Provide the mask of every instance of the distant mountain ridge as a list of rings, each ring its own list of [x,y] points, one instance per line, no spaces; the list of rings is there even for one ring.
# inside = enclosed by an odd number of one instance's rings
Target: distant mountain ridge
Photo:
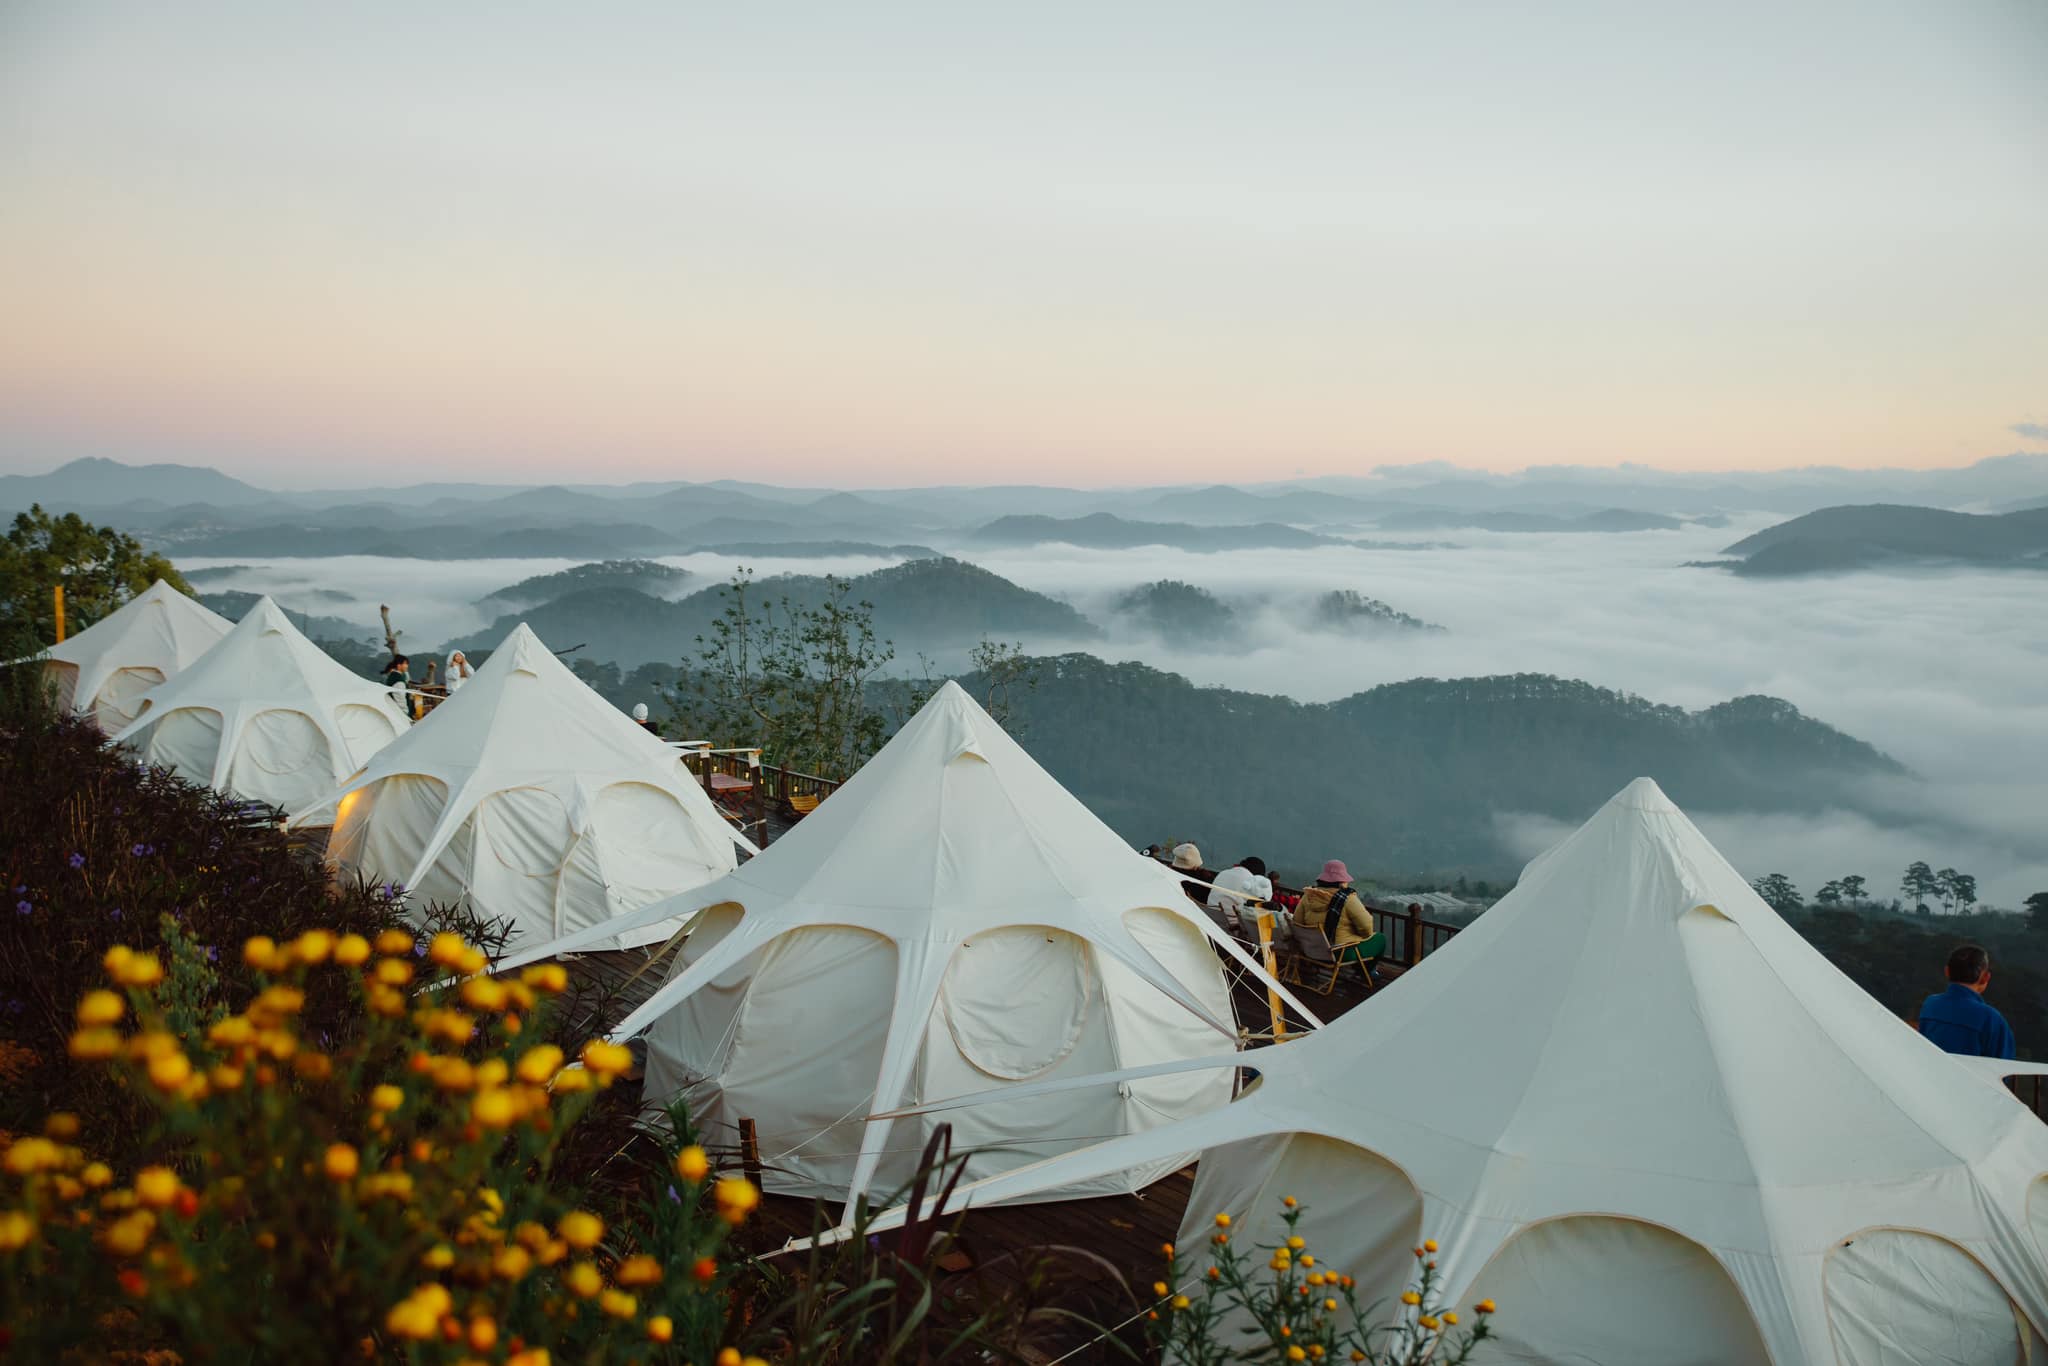
[[[1132,521],[1106,512],[1075,518],[1058,518],[1032,514],[1004,516],[984,525],[969,535],[973,543],[986,546],[1017,546],[1060,543],[1092,548],[1129,549],[1150,546],[1166,546],[1192,552],[1343,544],[1342,539],[1308,532],[1274,522],[1245,525],[1209,525]]]
[[[2048,568],[2048,507],[1997,514],[1974,514],[1927,507],[1880,504],[1825,508],[1766,529],[1728,546],[1726,554],[1743,558],[1731,567],[1736,574],[1761,577],[1891,566],[1906,567],[1947,563]]]
[[[1744,696],[1695,713],[1573,680],[1530,674],[1393,683],[1325,705],[1203,686],[1146,666],[1072,654],[1041,661],[1038,687],[1010,694],[1021,740],[1035,757],[1135,846],[1166,839],[1195,841],[1213,865],[1255,852],[1298,880],[1330,856],[1378,869],[1420,872],[1448,869],[1511,875],[1522,861],[1497,817],[1528,814],[1575,821],[1634,777],[1649,773],[1680,803],[1699,810],[1810,811],[1856,806],[1858,785],[1904,775],[1904,768],[1877,749],[1773,698]]]

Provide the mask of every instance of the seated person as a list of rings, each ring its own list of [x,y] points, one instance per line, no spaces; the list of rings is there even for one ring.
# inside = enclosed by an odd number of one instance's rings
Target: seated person
[[[1240,920],[1247,898],[1269,903],[1272,898],[1272,886],[1264,862],[1255,856],[1248,856],[1216,876],[1205,905],[1212,918],[1229,931],[1235,932],[1240,929]]]
[[[1203,876],[1203,882],[1182,881],[1183,890],[1196,905],[1206,907],[1208,888],[1202,883],[1208,881],[1199,849],[1193,843],[1181,843],[1174,847],[1170,864],[1175,870]]]
[[[1343,861],[1332,859],[1325,864],[1315,885],[1304,890],[1292,914],[1296,923],[1304,928],[1321,928],[1331,941],[1338,962],[1364,960],[1357,947],[1374,937],[1374,920],[1362,899],[1351,885],[1351,876]]]

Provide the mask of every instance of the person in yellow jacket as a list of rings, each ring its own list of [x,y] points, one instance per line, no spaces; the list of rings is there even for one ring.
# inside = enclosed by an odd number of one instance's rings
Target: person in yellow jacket
[[[1332,859],[1325,864],[1315,885],[1304,890],[1294,912],[1295,923],[1306,928],[1321,928],[1329,937],[1340,963],[1358,955],[1348,951],[1372,938],[1375,932],[1373,917],[1352,885],[1352,878],[1342,860]]]

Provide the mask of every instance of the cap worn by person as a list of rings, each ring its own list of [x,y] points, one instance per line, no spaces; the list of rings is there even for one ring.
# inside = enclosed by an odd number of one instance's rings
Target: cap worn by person
[[[1340,884],[1351,882],[1352,878],[1344,861],[1333,859],[1326,862],[1320,873],[1320,882]]]
[[[636,722],[643,723],[648,719],[649,709],[645,703],[637,703],[632,708],[631,717]]]
[[[1202,859],[1199,849],[1191,843],[1182,843],[1174,847],[1171,860],[1173,868],[1184,871],[1196,870],[1202,867]]]

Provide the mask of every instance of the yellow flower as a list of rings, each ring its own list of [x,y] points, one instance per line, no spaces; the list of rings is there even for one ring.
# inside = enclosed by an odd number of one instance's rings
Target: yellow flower
[[[1411,1307],[1419,1305],[1421,1301],[1420,1295],[1413,1291],[1403,1292],[1400,1298],[1402,1304]]]
[[[329,931],[322,929],[312,929],[302,933],[291,946],[291,954],[301,962],[311,965],[322,963],[331,955],[336,943],[335,936]]]
[[[73,1059],[96,1061],[112,1058],[120,1052],[123,1038],[114,1029],[103,1027],[95,1027],[76,1031],[70,1037],[68,1045],[69,1054]]]
[[[1232,1224],[1231,1216],[1226,1213],[1220,1213],[1215,1216],[1214,1222],[1218,1228],[1227,1228]]]
[[[632,1318],[637,1312],[638,1305],[636,1297],[623,1291],[615,1289],[608,1289],[603,1292],[600,1298],[600,1307],[604,1313],[617,1318]]]
[[[112,1171],[105,1163],[93,1162],[84,1168],[80,1175],[80,1179],[86,1187],[93,1189],[103,1188],[112,1182]]]
[[[459,1047],[467,1043],[474,1033],[474,1024],[471,1018],[460,1011],[446,1008],[424,1011],[417,1019],[422,1030],[428,1037],[439,1039],[453,1046]]]
[[[728,1347],[721,1349],[716,1360],[716,1366],[743,1366],[741,1354],[736,1348]]]
[[[1455,1326],[1459,1321],[1459,1315],[1454,1311],[1447,1311],[1442,1316],[1444,1324]]]
[[[502,1129],[508,1127],[516,1120],[518,1113],[516,1102],[509,1092],[500,1088],[493,1088],[478,1091],[471,1102],[471,1118],[481,1126],[491,1129]]]
[[[370,1101],[373,1110],[382,1113],[394,1111],[402,1106],[404,1099],[404,1092],[400,1087],[387,1083],[376,1086],[371,1092]]]
[[[588,1090],[595,1084],[589,1072],[578,1069],[561,1071],[551,1084],[551,1090],[561,1094],[570,1094]]]
[[[520,1057],[516,1070],[517,1077],[523,1082],[538,1086],[545,1086],[561,1068],[565,1055],[560,1048],[550,1044],[543,1044],[530,1049]]]
[[[1425,1252],[1433,1254],[1440,1250],[1436,1240],[1429,1239],[1424,1242],[1423,1247]]]
[[[498,1330],[495,1321],[487,1316],[479,1316],[471,1320],[467,1326],[465,1334],[466,1340],[473,1351],[488,1352],[498,1341]]]
[[[474,1069],[466,1060],[458,1057],[440,1057],[433,1060],[432,1070],[433,1080],[438,1088],[455,1093],[472,1089],[475,1083]]]
[[[1153,1283],[1153,1293],[1159,1297],[1164,1297],[1167,1295],[1169,1288],[1165,1282],[1162,1281]]]
[[[411,955],[415,946],[415,942],[412,936],[404,931],[393,928],[380,932],[375,941],[375,949],[377,953],[395,956]]]
[[[1325,1298],[1323,1302],[1324,1311],[1333,1312],[1339,1308],[1339,1302],[1333,1298]]]
[[[1490,1314],[1496,1312],[1495,1302],[1490,1299],[1483,1299],[1474,1307],[1479,1314]]]
[[[649,1340],[659,1344],[669,1343],[673,1336],[673,1321],[665,1315],[652,1316],[647,1322],[646,1329]]]
[[[720,1217],[733,1226],[739,1224],[759,1205],[760,1193],[745,1177],[729,1177],[720,1178],[714,1189],[714,1197]]]
[[[473,946],[465,949],[455,965],[457,971],[465,975],[472,975],[480,973],[488,966],[488,960],[483,951]]]
[[[388,986],[373,983],[365,989],[366,1004],[371,1013],[384,1018],[394,1019],[404,1015],[406,1007],[406,999],[403,994]]]
[[[295,986],[279,983],[265,988],[251,1005],[249,1011],[251,1017],[261,1023],[278,1024],[278,1017],[296,1014],[303,1009],[305,998],[304,991]],[[272,1017],[266,1021],[263,1017]]]
[[[259,970],[267,970],[275,960],[277,953],[277,946],[274,940],[267,936],[258,935],[246,939],[243,948],[243,959],[246,965]]]
[[[557,1232],[572,1247],[580,1251],[588,1250],[596,1246],[603,1236],[604,1226],[602,1219],[596,1215],[582,1210],[572,1210],[562,1216],[557,1225]]]
[[[147,1210],[136,1210],[110,1223],[102,1234],[104,1245],[117,1256],[132,1257],[140,1254],[147,1246],[156,1224],[155,1215]]]
[[[169,1053],[150,1058],[147,1067],[147,1072],[151,1082],[160,1090],[168,1093],[178,1091],[190,1076],[192,1071],[190,1061],[181,1053]]]
[[[373,967],[373,976],[376,983],[390,987],[397,987],[405,985],[410,982],[413,976],[413,968],[409,962],[395,958],[382,958]]]
[[[0,1213],[0,1252],[15,1252],[26,1246],[35,1236],[37,1229],[36,1218],[25,1211],[9,1210]]]
[[[1186,1310],[1190,1305],[1190,1300],[1188,1296],[1184,1295],[1176,1295],[1171,1302],[1172,1308],[1179,1310]]]
[[[137,1198],[144,1205],[156,1208],[168,1207],[176,1198],[180,1185],[179,1179],[174,1172],[164,1166],[151,1166],[143,1169],[136,1176],[134,1186]]]
[[[631,1053],[625,1046],[601,1040],[593,1039],[584,1045],[580,1055],[584,1066],[594,1074],[605,1079],[625,1073],[633,1063]]]
[[[614,1273],[614,1279],[621,1286],[632,1288],[656,1284],[662,1279],[662,1268],[653,1256],[639,1254],[627,1258],[618,1265]]]
[[[445,931],[436,934],[430,942],[428,955],[431,962],[439,966],[451,967],[458,963],[466,946],[462,938],[453,932]]]
[[[455,1254],[452,1248],[445,1243],[435,1245],[422,1255],[421,1262],[427,1269],[437,1271],[444,1270],[452,1266],[455,1260]]]
[[[116,992],[104,989],[96,989],[86,994],[77,1006],[76,1017],[79,1025],[87,1027],[112,1025],[121,1020],[126,1012],[125,1002]]]
[[[339,966],[358,966],[369,959],[371,948],[369,941],[359,934],[349,933],[341,936],[333,945],[332,958]]]
[[[547,963],[527,968],[521,975],[521,981],[526,985],[545,994],[559,994],[567,989],[567,971],[561,964]]]
[[[506,1366],[551,1366],[551,1357],[547,1348],[535,1347],[516,1353],[507,1359]]]
[[[386,1330],[395,1337],[424,1342],[437,1334],[440,1316],[430,1305],[414,1297],[407,1297],[388,1311],[385,1323]]]
[[[472,1009],[484,1013],[494,1013],[504,1008],[508,999],[508,994],[504,985],[489,977],[474,977],[464,982],[460,990],[461,999]]]
[[[157,985],[163,978],[163,968],[155,954],[130,952],[116,961],[110,951],[108,965],[109,972],[117,983],[126,986],[142,988]]]
[[[1306,1359],[1306,1352],[1300,1345],[1290,1345],[1287,1349],[1287,1359],[1291,1361],[1301,1361]]]
[[[1286,1241],[1287,1248],[1294,1251],[1299,1251],[1305,1247],[1305,1239],[1298,1235],[1288,1237]]]
[[[1434,1332],[1440,1328],[1440,1321],[1433,1315],[1423,1315],[1418,1320],[1419,1325],[1425,1329]]]
[[[327,1177],[335,1182],[344,1182],[352,1180],[358,1174],[360,1158],[356,1149],[345,1143],[334,1143],[326,1149],[323,1159],[323,1168]]]
[[[476,1079],[479,1086],[499,1086],[505,1083],[509,1075],[509,1068],[503,1059],[494,1057],[486,1060],[476,1066]]]
[[[515,1245],[499,1249],[494,1255],[492,1261],[492,1273],[502,1279],[514,1282],[524,1277],[532,1267],[532,1254],[524,1247]]]
[[[602,1277],[593,1263],[586,1261],[580,1261],[573,1264],[564,1275],[564,1284],[577,1297],[587,1299],[596,1296],[603,1288]]]
[[[214,1091],[231,1091],[239,1088],[244,1079],[244,1072],[241,1068],[226,1064],[220,1064],[210,1069],[208,1076],[208,1084]]]
[[[17,1139],[9,1146],[4,1159],[5,1170],[16,1175],[29,1175],[39,1171],[55,1169],[63,1165],[63,1150],[47,1137],[31,1136]]]
[[[710,1164],[705,1150],[699,1145],[690,1145],[679,1151],[674,1164],[677,1175],[693,1184],[701,1183],[709,1174]]]

